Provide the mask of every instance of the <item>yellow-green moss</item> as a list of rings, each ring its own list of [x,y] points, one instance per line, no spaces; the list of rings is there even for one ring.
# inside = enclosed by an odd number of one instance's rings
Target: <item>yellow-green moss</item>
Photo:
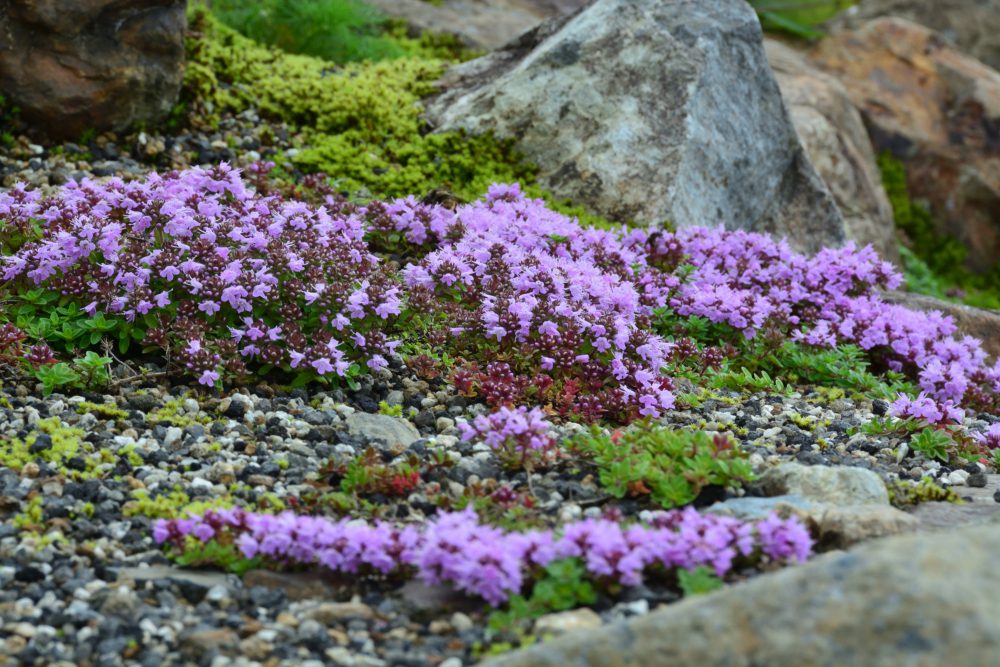
[[[327,172],[338,189],[363,196],[386,197],[421,194],[434,187],[447,187],[461,197],[478,197],[492,181],[533,181],[534,169],[519,159],[510,142],[500,142],[489,136],[467,137],[459,133],[427,134],[418,100],[434,91],[432,84],[443,72],[448,61],[423,55],[378,62],[340,66],[315,58],[289,54],[262,46],[225,27],[206,12],[196,12],[192,18],[193,33],[189,40],[185,90],[195,112],[211,120],[223,111],[240,112],[254,106],[265,114],[299,129],[308,147],[293,159],[302,170]]]
[[[64,427],[57,416],[38,421],[37,429],[24,438],[13,438],[0,443],[0,466],[8,467],[19,472],[29,463],[39,459],[50,464],[63,474],[74,479],[93,477],[97,472],[97,467],[102,464],[112,462],[110,452],[95,449],[91,444],[83,440],[84,433],[81,429]],[[51,439],[51,446],[33,454],[30,449],[36,442],[40,434],[47,434]],[[72,470],[66,467],[67,462],[78,456],[84,460],[84,471]]]
[[[79,403],[76,407],[77,413],[82,415],[88,413],[93,414],[97,417],[108,420],[124,420],[128,418],[128,413],[114,404],[107,403],[103,404],[99,404],[87,401]]]
[[[171,399],[161,407],[149,412],[147,416],[148,423],[153,424],[164,422],[180,428],[185,428],[194,424],[201,424],[206,425],[211,423],[212,419],[206,415],[195,418],[181,413],[183,406],[183,399]]]
[[[923,478],[918,482],[899,480],[888,483],[887,488],[891,504],[897,507],[906,507],[925,502],[948,502],[956,504],[962,504],[962,500],[954,490],[940,486],[929,478]]]
[[[202,501],[194,501],[178,486],[169,492],[153,497],[144,489],[138,489],[132,492],[133,500],[126,502],[122,508],[122,514],[127,517],[134,516],[142,516],[152,519],[174,519],[192,515],[203,514],[206,510],[230,508],[236,505],[231,497],[225,497]]]
[[[42,505],[43,500],[42,496],[38,495],[27,501],[22,511],[14,516],[12,520],[13,526],[19,530],[26,530],[41,531],[44,525],[44,521]]]

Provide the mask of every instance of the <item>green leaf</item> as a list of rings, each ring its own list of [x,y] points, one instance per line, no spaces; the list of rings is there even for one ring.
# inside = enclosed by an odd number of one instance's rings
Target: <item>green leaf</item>
[[[826,35],[823,32],[803,23],[793,20],[778,12],[765,11],[760,13],[760,17],[762,25],[766,30],[777,30],[786,32],[803,39],[818,39]]]
[[[677,574],[678,578],[678,583],[685,597],[707,593],[717,590],[723,586],[722,580],[709,568],[705,566],[700,566],[692,570],[679,570]]]

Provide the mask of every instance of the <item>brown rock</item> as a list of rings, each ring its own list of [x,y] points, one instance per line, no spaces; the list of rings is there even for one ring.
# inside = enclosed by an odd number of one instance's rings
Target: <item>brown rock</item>
[[[907,19],[936,31],[966,53],[975,57],[991,67],[1000,70],[1000,0],[863,0],[850,10],[841,14],[827,26],[829,30],[836,31],[855,28],[872,19],[889,16]]]
[[[354,619],[362,619],[366,620],[374,618],[374,613],[370,607],[360,602],[352,602],[334,603],[330,602],[321,604],[302,613],[304,617],[318,622],[324,625],[334,625],[338,623]]]
[[[1000,546],[1000,525],[886,538],[846,552],[830,553],[800,567],[794,567],[707,595],[693,597],[640,618],[570,634],[485,663],[489,667],[649,667],[712,667],[762,665],[769,667],[809,667],[859,665],[870,667],[961,665],[965,667],[995,667],[1000,645],[996,622],[1000,614],[1000,571],[995,562]]]
[[[77,139],[84,130],[124,129],[138,122],[154,122],[167,115],[177,100],[183,75],[185,12],[184,0],[76,0],[67,3],[56,0],[1,0],[0,13],[0,88],[11,103],[21,108],[23,118],[34,125],[40,133],[56,139]]]
[[[224,628],[220,629],[210,629],[196,630],[180,637],[180,648],[183,655],[190,657],[199,657],[208,653],[219,651],[224,653],[231,652],[239,646],[239,639],[237,633],[232,630]]]
[[[892,208],[885,194],[872,146],[860,115],[840,81],[810,65],[804,56],[788,46],[773,39],[765,38],[764,43],[767,56],[796,130],[810,161],[832,194],[843,216],[847,237],[862,246],[870,244],[884,258],[899,264],[900,260],[895,233]]]
[[[969,247],[969,268],[982,271],[992,267],[1000,256],[1000,74],[972,57],[962,54],[931,30],[902,19],[888,18],[867,22],[856,30],[839,33],[821,41],[810,54],[816,65],[839,78],[863,116],[876,151],[888,150],[905,164],[908,171],[908,184],[913,197],[928,204],[943,232],[951,233]]]
[[[336,588],[332,583],[325,581],[315,574],[301,573],[285,573],[266,570],[251,570],[246,573],[243,578],[244,587],[248,588],[259,586],[283,591],[290,601],[330,598],[336,595]]]
[[[978,338],[983,344],[983,349],[995,358],[1000,358],[1000,312],[982,309],[941,300],[936,298],[907,292],[886,292],[881,295],[888,302],[903,305],[909,308],[922,311],[939,311],[954,318],[960,333]]]
[[[917,530],[921,522],[907,513],[890,506],[865,505],[840,507],[834,506],[826,506],[813,513],[807,520],[813,534],[817,536],[817,544],[819,549],[845,548],[866,540],[907,533]]]

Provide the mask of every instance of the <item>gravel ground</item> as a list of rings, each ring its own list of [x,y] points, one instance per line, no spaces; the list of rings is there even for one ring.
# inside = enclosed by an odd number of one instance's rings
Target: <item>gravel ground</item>
[[[337,484],[337,467],[371,449],[384,461],[400,463],[413,454],[423,463],[420,484],[401,496],[369,495],[353,514],[415,522],[464,496],[506,485],[518,494],[529,494],[525,473],[508,475],[485,447],[460,442],[454,421],[484,412],[444,384],[432,385],[410,376],[398,364],[349,394],[338,391],[283,393],[265,385],[224,395],[211,395],[181,386],[131,386],[113,394],[53,395],[43,399],[35,387],[18,385],[0,390],[0,437],[25,440],[30,433],[48,432],[28,446],[30,461],[19,470],[0,468],[0,652],[8,664],[35,665],[457,665],[475,663],[485,639],[486,605],[444,591],[396,581],[358,582],[308,573],[249,572],[243,579],[214,570],[185,570],[172,565],[151,538],[151,521],[189,502],[222,500],[265,509],[279,503],[334,515],[334,508],[316,499]],[[728,432],[740,440],[758,471],[783,461],[864,467],[888,480],[932,475],[947,479],[954,471],[910,452],[900,459],[897,439],[849,433],[887,408],[884,403],[835,399],[809,391],[785,396],[723,392],[694,408],[666,415],[664,424]],[[617,501],[605,497],[586,470],[570,461],[532,478],[535,505],[522,520],[543,523],[609,513],[635,518],[650,505],[634,500]],[[627,590],[619,599],[601,599],[593,609],[536,622],[535,631],[589,625],[638,614],[678,598],[672,591],[643,588]],[[379,401],[401,406],[408,419],[378,413]],[[425,465],[439,451],[441,466]]]

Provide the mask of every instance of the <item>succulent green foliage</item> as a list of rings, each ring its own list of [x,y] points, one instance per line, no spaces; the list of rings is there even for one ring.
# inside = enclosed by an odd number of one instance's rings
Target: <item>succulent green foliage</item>
[[[429,134],[421,116],[420,99],[434,91],[433,84],[448,62],[424,56],[340,66],[315,58],[290,54],[262,46],[229,29],[203,10],[193,14],[185,83],[186,95],[194,113],[210,120],[223,110],[237,113],[253,107],[300,130],[307,147],[292,159],[301,170],[328,174],[337,190],[364,197],[396,197],[443,187],[466,199],[476,198],[491,182],[534,181],[534,168],[521,161],[511,142],[501,142],[488,135],[468,137],[460,133]]]
[[[571,450],[583,456],[596,466],[601,485],[610,496],[617,497],[649,495],[652,501],[664,508],[678,507],[692,503],[706,486],[736,488],[743,482],[751,480],[753,475],[745,453],[727,436],[663,428],[651,423],[645,423],[609,436],[595,428],[591,433],[573,438],[566,444]]]
[[[518,595],[511,597],[507,611],[494,612],[489,618],[488,626],[491,633],[505,632],[523,627],[532,620],[549,613],[563,611],[593,604],[597,601],[597,593],[584,565],[579,558],[569,558],[550,562],[531,587],[531,592],[528,598]]]
[[[787,341],[777,350],[758,362],[758,367],[792,384],[807,384],[847,390],[876,398],[895,399],[900,392],[916,394],[916,389],[900,374],[888,370],[881,377],[872,373],[864,352],[857,345],[844,344],[831,349],[816,348],[793,341]]]
[[[887,488],[891,504],[897,507],[904,508],[926,502],[948,502],[956,504],[962,504],[962,500],[954,490],[940,486],[929,478],[924,478],[917,482],[906,480],[899,480],[888,483]]]
[[[960,297],[965,304],[984,308],[1000,309],[1000,263],[984,274],[974,274],[963,267],[968,250],[958,239],[938,232],[931,212],[924,206],[911,199],[904,165],[885,151],[878,158],[884,188],[893,210],[895,224],[908,241],[909,247],[901,247],[907,285],[912,291],[945,299]]]
[[[717,590],[723,586],[723,582],[710,567],[700,566],[692,570],[679,570],[677,574],[678,580],[678,584],[685,597],[708,593]]]
[[[98,389],[107,386],[110,380],[108,368],[112,362],[112,358],[99,355],[94,351],[89,351],[82,357],[77,358],[70,362],[60,362],[53,364],[40,366],[30,371],[36,380],[42,383],[43,395],[47,396],[59,389]]]
[[[199,568],[209,566],[237,574],[241,576],[250,570],[259,569],[265,566],[264,558],[258,557],[247,559],[233,543],[213,540],[206,543],[189,536],[184,549],[171,557],[181,567]]]
[[[929,459],[935,459],[947,463],[950,458],[950,452],[955,444],[949,434],[945,430],[934,428],[925,428],[911,438],[910,445],[914,450],[921,453]]]
[[[701,349],[722,344],[728,345],[730,357],[724,359],[718,371],[709,373],[710,387],[742,391],[765,391],[787,395],[792,389],[791,385],[811,385],[820,387],[845,389],[855,395],[893,400],[901,392],[916,394],[917,390],[898,373],[889,370],[879,374],[873,371],[864,351],[852,344],[843,344],[831,349],[814,347],[776,335],[762,335],[750,340],[728,325],[714,323],[703,317],[682,317],[669,308],[657,310],[654,328],[663,335],[691,339]],[[679,374],[684,374],[684,368],[672,369]],[[690,373],[686,373],[690,379],[698,379]]]
[[[762,392],[778,394],[788,394],[792,393],[792,387],[788,385],[780,378],[770,376],[766,370],[755,374],[745,367],[739,370],[725,370],[711,375],[710,387],[718,389],[728,389],[736,391]]]
[[[45,341],[56,350],[70,352],[77,349],[96,345],[108,336],[129,335],[123,321],[113,317],[107,319],[102,312],[91,317],[77,305],[57,292],[43,289],[32,289],[17,294],[9,312],[9,320],[34,340]]]

